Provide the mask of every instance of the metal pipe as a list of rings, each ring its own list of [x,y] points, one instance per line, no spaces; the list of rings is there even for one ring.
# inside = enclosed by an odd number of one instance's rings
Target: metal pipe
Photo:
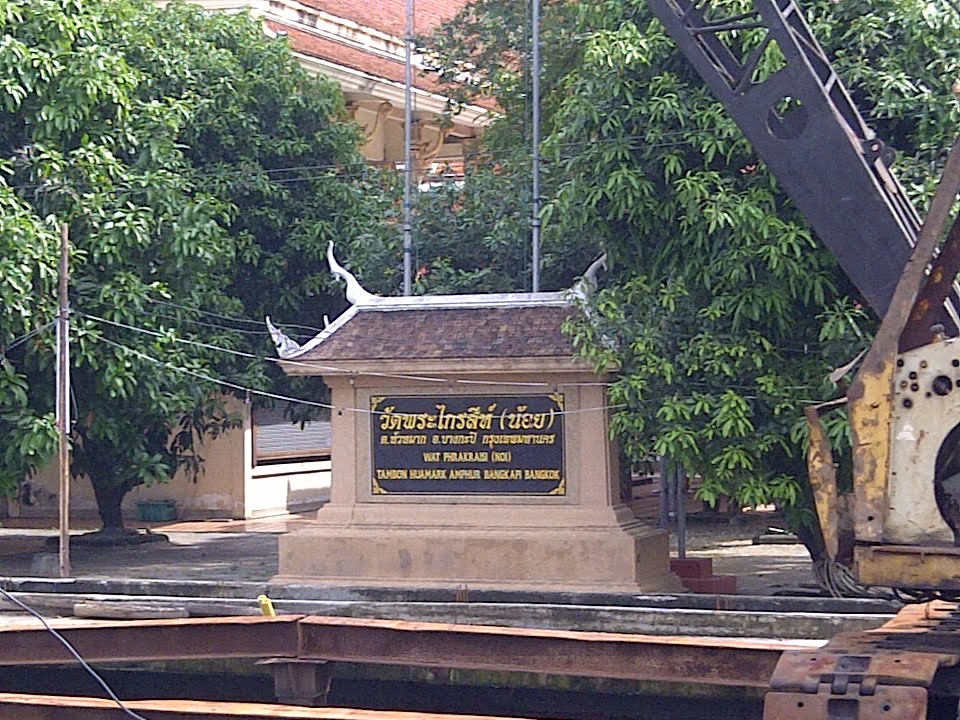
[[[687,478],[685,470],[682,464],[677,463],[676,468],[676,496],[677,504],[676,508],[677,526],[678,557],[683,560],[686,556],[686,512]]]
[[[405,80],[404,101],[405,105],[404,136],[404,183],[403,226],[403,296],[410,296],[412,292],[412,186],[413,167],[412,136],[413,113],[412,102],[412,54],[414,23],[414,0],[406,0],[405,52]]]
[[[540,214],[541,210],[540,197],[540,78],[540,9],[539,0],[532,0],[532,116],[532,216],[531,220],[532,232],[531,238],[532,252],[532,293],[540,292],[540,235],[541,227]]]
[[[57,420],[59,447],[58,473],[59,477],[59,574],[61,578],[70,577],[71,573],[69,529],[70,491],[69,449],[70,415],[69,399],[70,395],[69,324],[68,276],[69,270],[69,228],[65,222],[61,227],[61,242],[59,268],[59,306],[57,326],[57,356],[56,379]]]
[[[666,529],[670,526],[669,480],[668,475],[670,471],[669,464],[663,457],[658,461],[659,469],[659,486],[660,490],[659,499],[659,527]]]

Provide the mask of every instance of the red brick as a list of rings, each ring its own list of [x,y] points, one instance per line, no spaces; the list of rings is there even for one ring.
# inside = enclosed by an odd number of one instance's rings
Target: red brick
[[[708,578],[713,575],[712,566],[712,559],[708,558],[686,558],[682,559],[674,558],[670,560],[670,570],[681,578]]]
[[[737,578],[733,575],[716,575],[708,578],[681,578],[682,584],[689,592],[707,594],[736,594],[737,590]]]

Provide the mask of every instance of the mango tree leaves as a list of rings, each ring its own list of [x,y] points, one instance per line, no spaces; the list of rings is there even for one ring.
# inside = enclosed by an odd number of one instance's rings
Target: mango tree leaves
[[[599,368],[620,367],[609,400],[621,409],[613,418],[614,429],[634,461],[661,453],[703,477],[702,497],[713,502],[726,495],[743,504],[802,502],[803,434],[797,428],[803,405],[839,394],[825,377],[864,347],[877,320],[864,310],[858,295],[731,120],[663,30],[643,0],[578,3],[560,0],[544,3],[544,151],[547,170],[544,241],[547,248],[574,237],[581,247],[604,247],[614,268],[583,322],[570,326],[576,344]],[[957,127],[957,103],[949,88],[960,73],[954,47],[960,20],[950,5],[903,0],[868,3],[819,0],[802,5],[814,29],[870,122],[902,155],[896,168],[921,206],[928,197]],[[493,137],[522,134],[529,116],[529,64],[522,47],[505,47],[504,18],[522,18],[517,4],[484,0],[443,30],[437,61],[445,78],[474,79],[474,95],[500,98],[504,116],[495,123]],[[846,439],[842,423],[831,421],[840,456]],[[758,72],[773,73],[781,60],[773,56]],[[715,4],[739,9],[750,3],[729,0]]]
[[[211,378],[226,378],[239,385],[266,387],[280,375],[260,362],[228,351],[270,356],[272,348],[262,327],[215,321],[198,311],[260,319],[267,311],[289,321],[337,308],[319,279],[326,242],[378,231],[380,194],[372,191],[357,150],[358,128],[346,117],[342,95],[330,83],[310,78],[297,65],[284,40],[266,37],[262,24],[245,15],[210,13],[178,1],[161,8],[146,0],[9,0],[0,3],[0,220],[0,416],[0,488],[8,490],[51,453],[53,336],[48,327],[55,314],[59,223],[70,225],[75,472],[91,476],[100,502],[117,503],[133,485],[169,478],[178,467],[198,471],[202,438],[235,424]]]

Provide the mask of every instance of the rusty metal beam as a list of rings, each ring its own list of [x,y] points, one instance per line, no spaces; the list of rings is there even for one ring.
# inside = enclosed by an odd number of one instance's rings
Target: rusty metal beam
[[[931,265],[929,272],[919,293],[899,339],[899,352],[903,353],[934,341],[934,333],[930,330],[933,325],[942,321],[944,302],[952,291],[957,275],[960,270],[960,216],[954,222],[938,255]]]
[[[216,720],[234,718],[250,720],[285,718],[289,720],[496,720],[488,716],[437,714],[417,712],[377,711],[343,708],[312,708],[256,703],[215,702],[192,700],[140,700],[125,703],[130,709],[153,720]],[[28,720],[122,720],[129,718],[113,701],[94,698],[0,693],[0,716]]]
[[[297,623],[302,616],[260,617],[259,616],[128,621],[80,622],[67,620],[52,622],[52,626],[68,640],[86,660],[125,662],[172,659],[186,659],[284,657],[295,656],[297,645]],[[0,665],[31,665],[76,662],[63,645],[37,622],[25,621],[23,625],[3,627],[0,631]]]
[[[835,401],[818,405],[807,406],[804,410],[809,432],[809,442],[807,456],[807,463],[809,482],[813,493],[817,515],[828,558],[836,561],[839,551],[839,531],[838,490],[835,466],[829,438],[820,420],[820,411],[835,408],[839,404]]]
[[[731,6],[699,0],[647,0],[675,42],[724,107],[865,298],[881,317],[885,314],[920,227],[920,218],[889,166],[893,156],[866,123],[805,20],[796,0],[756,0]],[[763,72],[764,58],[783,66],[768,76]],[[757,43],[747,40],[753,34]]]
[[[820,642],[730,638],[709,638],[572,631],[298,615],[272,618],[248,617],[92,622],[62,621],[54,625],[88,661],[131,662],[170,659],[237,658],[290,658],[302,661],[336,661],[506,671],[764,688],[783,651],[820,647]],[[73,662],[73,658],[46,630],[34,624],[0,629],[0,665],[34,665]]]
[[[926,278],[926,271],[937,247],[960,188],[960,138],[952,149],[916,244],[901,274],[886,314],[856,377],[847,392],[853,448],[854,481],[854,526],[856,540],[861,543],[882,543],[890,473],[890,441],[894,368],[900,339]],[[901,582],[893,579],[892,586],[903,587]],[[868,580],[858,578],[861,583],[870,584]],[[900,482],[912,480],[900,478]]]
[[[729,686],[764,688],[783,651],[790,649],[811,649],[811,643],[756,639],[678,637],[412,622],[309,616],[299,622],[300,642],[298,657],[302,659],[521,672]]]

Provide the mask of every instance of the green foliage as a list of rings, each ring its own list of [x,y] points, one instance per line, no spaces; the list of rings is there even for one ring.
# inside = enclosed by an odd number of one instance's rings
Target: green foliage
[[[868,344],[877,319],[862,309],[861,299],[737,128],[660,26],[643,0],[556,1],[544,7],[544,150],[548,165],[545,244],[566,238],[607,251],[614,269],[605,289],[596,295],[582,321],[569,325],[576,345],[599,369],[620,368],[610,390],[610,401],[621,408],[612,423],[629,457],[638,462],[655,454],[672,458],[703,478],[702,498],[712,502],[729,495],[745,506],[773,502],[788,508],[805,501],[802,406],[840,394],[826,379],[831,369],[845,364]],[[835,3],[821,0],[803,5],[813,27],[869,121],[901,154],[896,169],[919,204],[928,199],[957,127],[957,102],[950,91],[960,63],[953,48],[960,20],[950,7],[913,0]],[[522,61],[503,46],[503,19],[522,10],[516,4],[487,0],[471,6],[465,26],[458,19],[445,29],[437,64],[475,79],[477,94],[497,97],[505,111],[492,136],[517,130],[526,97]],[[840,458],[849,441],[843,413],[831,413],[825,420]],[[769,51],[757,72],[764,77],[783,67],[783,56]],[[761,33],[749,30],[731,39],[743,53],[756,46]],[[733,9],[749,3],[728,0],[713,4]],[[809,514],[798,508],[790,516],[809,521]]]
[[[429,191],[419,193],[416,199],[415,278],[413,289],[415,294],[446,294],[531,291],[531,220],[529,159],[509,147],[504,147],[495,155],[501,160],[495,164],[489,163],[493,153],[482,156],[468,165],[466,176],[461,182],[436,182]],[[541,288],[548,289],[569,288],[578,274],[582,273],[598,252],[595,247],[576,238],[554,238],[543,242],[541,253]]]
[[[273,350],[265,334],[239,333],[234,324],[199,315],[192,308],[253,318],[269,312],[295,322],[302,312],[312,319],[339,306],[325,292],[329,282],[321,263],[328,240],[344,241],[377,226],[379,195],[357,152],[358,128],[346,119],[342,96],[334,86],[308,77],[297,65],[284,40],[267,38],[260,23],[245,15],[210,13],[178,1],[161,8],[145,0],[13,0],[0,4],[0,172],[0,351],[4,351],[0,376],[0,489],[9,490],[52,452],[53,336],[48,330],[13,343],[53,320],[60,221],[69,224],[71,245],[72,363],[76,412],[73,433],[75,472],[91,476],[105,523],[118,524],[119,500],[135,485],[166,480],[179,468],[200,472],[202,441],[238,423],[209,377],[224,377],[240,385],[264,387],[277,381],[279,371],[211,346],[266,356]]]

